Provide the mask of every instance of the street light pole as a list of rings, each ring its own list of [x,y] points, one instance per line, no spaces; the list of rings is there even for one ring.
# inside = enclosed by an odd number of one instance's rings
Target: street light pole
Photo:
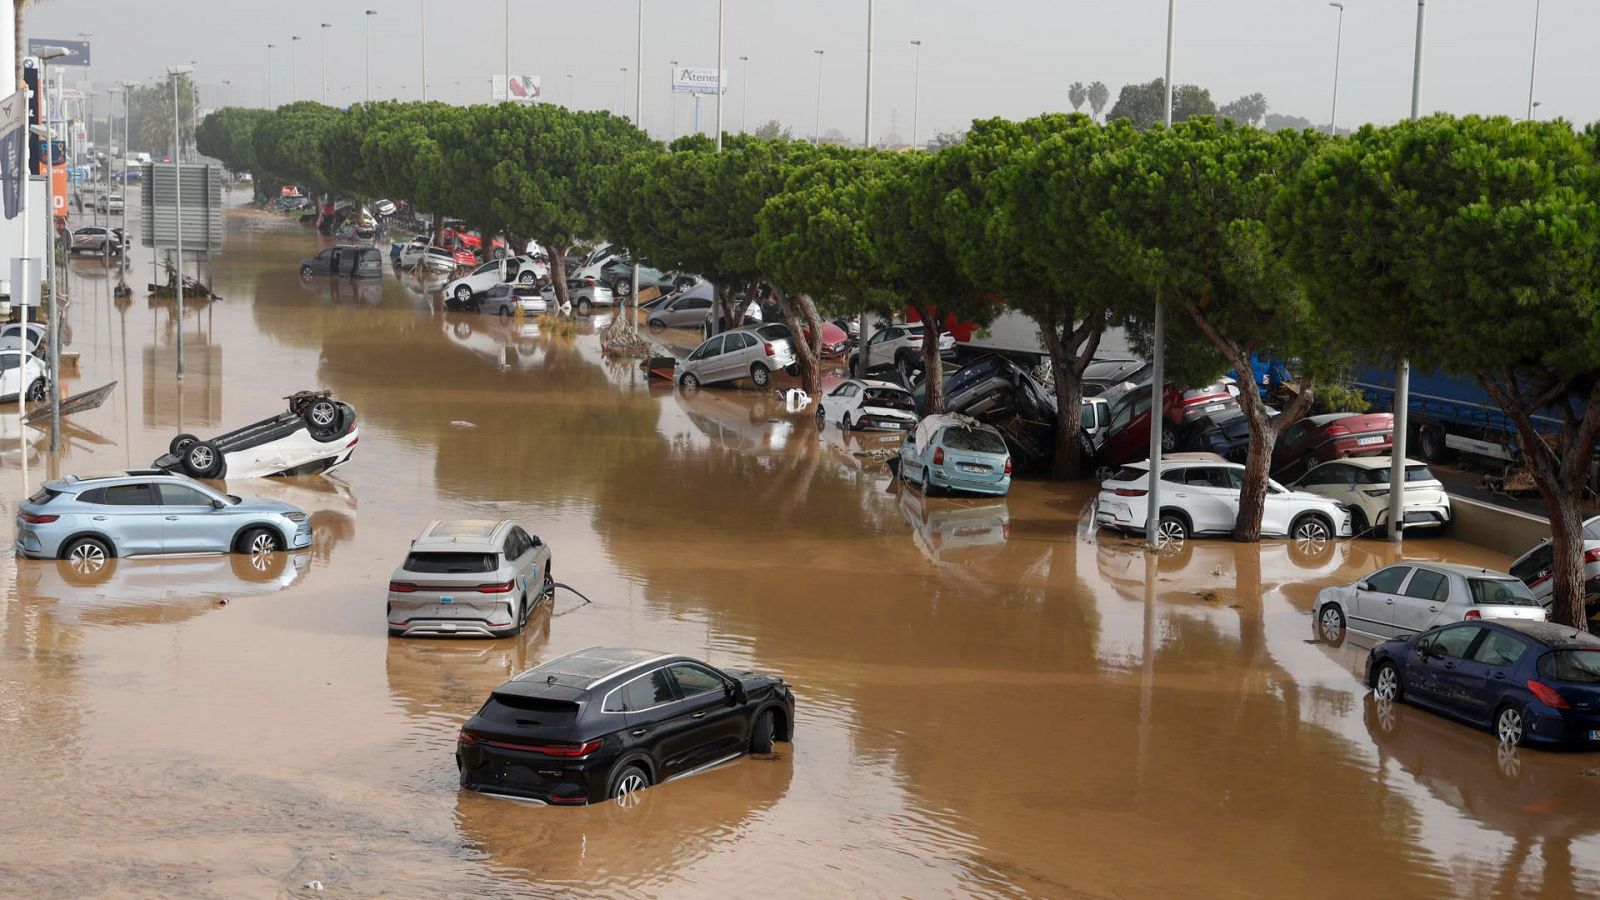
[[[634,125],[642,130],[643,48],[644,35],[643,0],[637,0],[636,11],[636,48]],[[639,252],[636,247],[632,253],[633,260],[630,276],[630,295],[633,307],[631,313],[628,307],[628,298],[624,298],[622,305],[624,320],[631,329],[637,326],[636,313],[638,306],[639,283],[640,273]]]
[[[1336,120],[1339,76],[1342,45],[1342,20],[1345,8],[1343,2],[1330,2],[1328,6],[1338,9],[1338,22],[1336,32],[1336,47],[1332,107],[1330,115],[1330,123],[1329,136],[1337,135]]]
[[[1409,376],[1409,359],[1402,358],[1397,362],[1395,377],[1396,386],[1393,404],[1393,435],[1391,453],[1388,539],[1399,544],[1403,539],[1404,511],[1405,462],[1408,450]],[[1418,0],[1414,58],[1414,66],[1410,118],[1414,121],[1420,117],[1420,107],[1423,70],[1426,0]]]
[[[291,37],[291,63],[292,87],[291,102],[299,102],[298,85],[298,44],[302,38],[296,34]]]
[[[176,247],[176,274],[175,278],[177,325],[177,377],[181,381],[184,374],[184,349],[183,342],[184,324],[183,245],[181,183],[181,156],[174,154]],[[193,66],[169,66],[168,72],[172,87],[174,111],[174,141],[176,146],[179,138],[179,126],[177,76],[193,72]]]
[[[867,0],[866,56],[865,105],[865,115],[863,148],[872,149],[872,98],[874,33],[873,32],[875,0]],[[866,353],[861,353],[864,358]]]
[[[671,90],[671,85],[669,82],[669,101],[671,105],[672,141],[675,141],[678,135],[676,128],[676,99],[675,95]],[[674,75],[679,64],[679,60],[669,60],[669,64]]]
[[[824,50],[817,48],[814,52],[818,59],[818,66],[816,112],[813,136],[814,145],[820,145],[820,107],[822,95],[822,67]]]
[[[365,100],[370,103],[371,99],[371,91],[370,64],[371,60],[370,47],[370,38],[371,18],[377,14],[377,10],[367,9],[364,16],[365,24]]]
[[[1535,79],[1537,64],[1537,57],[1540,11],[1542,0],[1535,0],[1535,11],[1529,82],[1527,119],[1532,120],[1534,116],[1534,107]]]
[[[128,171],[131,107],[131,92],[139,83],[132,81],[123,81],[122,85],[124,89],[125,106],[124,127],[124,142],[122,149],[124,160],[124,172],[123,187],[124,201],[122,213],[123,243],[123,251],[121,255],[121,283],[125,284],[125,275],[128,264],[128,248],[130,244],[130,235],[127,225],[127,207],[130,193]]]
[[[322,40],[321,51],[321,104],[327,105],[327,71],[326,67],[327,31],[331,27],[331,23],[321,23],[320,27]]]
[[[919,147],[919,118],[920,96],[920,52],[923,41],[913,39],[910,43],[916,48],[914,60],[914,88],[913,111],[913,139],[910,145],[914,148]]]
[[[1159,291],[1155,299],[1152,347],[1152,373],[1150,417],[1149,480],[1147,495],[1146,534],[1147,546],[1153,549],[1160,548],[1159,534],[1162,452],[1164,425],[1165,368],[1164,361],[1165,339],[1164,308]],[[1176,0],[1168,0],[1168,14],[1164,87],[1164,121],[1169,130],[1173,124],[1173,65]]]
[[[569,86],[569,90],[568,109],[575,109],[575,79],[573,74],[566,74],[565,77]]]
[[[267,46],[267,71],[266,94],[266,108],[271,109],[272,108],[272,51],[277,45],[270,43]]]
[[[619,116],[626,118],[626,75],[628,71],[628,67],[619,67],[619,71],[623,77],[620,80],[620,95],[619,106],[617,111]]]
[[[39,62],[41,85],[39,105],[47,136],[47,206],[46,217],[48,240],[47,244],[50,279],[49,336],[49,385],[51,420],[49,449],[53,454],[59,447],[60,413],[59,375],[61,315],[60,311],[62,295],[56,282],[58,276],[55,256],[58,242],[55,225],[55,203],[53,191],[54,133],[50,128],[50,117],[47,109],[49,60],[69,55],[68,51],[59,47],[44,47],[35,55]],[[20,408],[28,386],[22,377],[25,371],[23,354],[19,353],[18,392]],[[27,190],[28,186],[24,180],[23,189]],[[26,349],[26,341],[20,345]]]
[[[506,80],[506,100],[510,101],[509,81],[511,73],[510,62],[511,32],[511,7],[510,0],[505,0],[504,59],[504,73]],[[493,91],[491,86],[491,100]]]
[[[718,9],[717,71],[716,76],[717,91],[715,121],[716,126],[715,147],[717,152],[721,153],[723,141],[723,114],[726,86],[722,79],[725,65],[725,0],[719,0]]]
[[[747,124],[747,106],[749,85],[748,72],[749,56],[739,56],[740,61],[744,63],[742,70],[741,105],[741,133],[748,133]]]
[[[421,92],[421,99],[425,102],[427,98],[427,85],[426,34],[426,0],[419,0],[419,31],[421,46],[421,75],[422,79]]]

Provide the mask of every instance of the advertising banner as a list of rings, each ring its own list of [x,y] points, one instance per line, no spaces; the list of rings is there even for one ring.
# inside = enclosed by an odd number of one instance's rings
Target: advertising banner
[[[510,100],[514,102],[529,103],[538,101],[541,96],[541,78],[536,75],[511,75],[499,74],[493,77],[492,99],[496,102]]]
[[[27,111],[25,92],[19,91],[0,100],[0,196],[2,200],[5,219],[13,219],[19,214],[21,206],[22,188],[25,182],[24,157],[27,147],[25,142]]]
[[[63,40],[40,38],[30,38],[28,42],[28,51],[30,56],[36,55],[40,47],[61,47],[68,51],[69,55],[49,61],[52,66],[68,65],[79,66],[90,66],[90,42],[81,40]]]
[[[724,93],[727,89],[727,72],[723,70],[719,79],[718,70],[705,68],[680,68],[676,67],[671,70],[672,74],[671,91],[678,93],[705,94],[717,94],[720,86]]]
[[[65,219],[68,215],[68,170],[66,154],[66,145],[63,140],[50,141],[50,173],[53,195],[52,199],[54,215],[58,218]]]

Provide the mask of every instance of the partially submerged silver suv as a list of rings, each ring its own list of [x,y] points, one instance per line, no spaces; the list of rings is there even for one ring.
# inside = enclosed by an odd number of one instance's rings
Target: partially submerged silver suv
[[[455,636],[502,637],[518,634],[536,605],[550,597],[553,587],[550,550],[540,539],[508,520],[435,520],[413,542],[405,561],[393,573],[388,590],[387,619],[390,636]]]

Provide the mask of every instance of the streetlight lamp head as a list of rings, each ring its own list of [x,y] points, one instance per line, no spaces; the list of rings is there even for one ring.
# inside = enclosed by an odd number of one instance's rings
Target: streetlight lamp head
[[[1329,6],[1343,11],[1345,7],[1342,2],[1329,2]]]
[[[813,50],[813,53],[820,56],[824,55],[824,50],[820,49]]]
[[[739,60],[747,62],[749,61],[749,57],[747,56],[738,56]]]
[[[365,16],[374,16],[378,14],[378,10],[367,9],[369,10],[365,10]]]
[[[320,27],[324,29],[332,27],[330,23],[321,23]]]
[[[924,43],[920,40],[911,40],[910,43],[911,45],[920,47]]]
[[[50,131],[48,127],[36,124],[29,126],[29,131],[39,137],[48,139],[50,135]]]
[[[46,46],[40,48],[32,55],[42,62],[73,55],[73,53],[65,48],[57,46]]]
[[[184,74],[192,74],[195,70],[192,65],[173,65],[167,67],[167,75],[174,76]]]

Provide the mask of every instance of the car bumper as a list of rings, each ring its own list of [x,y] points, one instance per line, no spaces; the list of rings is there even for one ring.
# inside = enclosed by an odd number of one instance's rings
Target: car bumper
[[[867,430],[892,431],[909,431],[915,428],[916,422],[912,420],[876,415],[866,415],[855,421],[855,425],[858,429]]]
[[[466,601],[458,594],[408,592],[404,593],[389,592],[386,606],[388,630],[393,637],[463,637],[496,638],[512,635],[516,629],[515,600],[508,599],[503,602],[479,600],[484,594],[466,593],[474,600]],[[447,596],[456,598],[448,601],[441,599]]]
[[[1528,727],[1526,739],[1530,742],[1558,745],[1579,749],[1600,750],[1600,715],[1588,715],[1572,712],[1562,712],[1535,701],[1525,710]]]
[[[930,484],[935,487],[989,495],[1007,495],[1012,476],[1004,474],[996,476],[954,470],[947,466],[930,466],[928,470]]]
[[[610,767],[607,762],[591,756],[580,760],[559,759],[533,752],[510,749],[483,738],[477,745],[458,745],[456,756],[460,786],[477,792],[552,805],[582,805],[605,800],[607,786],[605,780]]]

